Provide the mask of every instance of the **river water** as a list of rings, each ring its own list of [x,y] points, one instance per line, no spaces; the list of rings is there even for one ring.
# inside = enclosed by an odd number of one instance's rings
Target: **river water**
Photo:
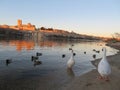
[[[117,50],[107,46],[105,46],[105,42],[100,41],[88,42],[82,42],[84,41],[76,42],[67,42],[48,40],[43,41],[45,40],[34,42],[36,41],[28,40],[0,40],[0,88],[4,90],[56,90],[62,85],[69,82],[73,77],[77,77],[78,76],[83,75],[88,72],[94,69],[96,69],[95,68],[90,61],[95,60],[93,57],[94,53],[96,55],[96,59],[102,57],[102,47],[106,47],[107,49],[107,56],[116,54],[118,52]],[[74,46],[72,48],[76,54],[74,57],[75,61],[75,65],[73,67],[72,71],[69,71],[65,68],[67,68],[66,64],[70,57],[71,53],[69,49],[73,43]],[[35,65],[33,61],[31,60],[31,56],[36,56],[36,52],[41,53],[43,54],[37,59],[43,63],[39,65]],[[11,59],[11,61],[10,63],[6,63],[6,59]],[[66,57],[62,58],[62,56],[64,53]],[[95,52],[93,49],[94,49],[100,52]]]

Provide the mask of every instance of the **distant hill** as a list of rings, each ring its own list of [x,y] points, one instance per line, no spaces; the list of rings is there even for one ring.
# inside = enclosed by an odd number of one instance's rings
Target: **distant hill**
[[[38,30],[41,34],[42,36],[41,37],[53,39],[56,38],[61,39],[65,38],[63,39],[77,39],[75,40],[80,39],[94,40],[99,40],[102,38],[88,35],[79,34],[72,31],[73,32],[69,32],[64,30],[54,29],[50,28],[46,29],[47,28],[43,28]]]
[[[18,38],[16,37],[20,38],[18,37],[22,38],[26,37],[31,38],[37,38],[52,39],[58,39],[73,40],[99,40],[102,38],[88,35],[79,34],[72,31],[73,32],[64,31],[66,30],[55,29],[49,28],[47,29],[42,27],[41,29],[37,29],[34,31],[23,30],[19,30],[7,28],[0,28],[0,37],[6,37],[10,38],[13,37]]]

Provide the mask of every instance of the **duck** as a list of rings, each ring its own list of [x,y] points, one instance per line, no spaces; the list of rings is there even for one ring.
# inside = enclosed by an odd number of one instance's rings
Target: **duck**
[[[95,59],[96,58],[96,54],[93,54],[93,58]]]
[[[77,55],[75,54],[77,53],[73,53],[73,56]]]
[[[63,54],[62,57],[63,58],[67,55]]]
[[[6,59],[6,64],[8,67],[8,64],[12,63],[12,59]]]
[[[83,53],[86,54],[86,51]]]
[[[37,52],[36,55],[37,56],[42,56],[42,53]]]
[[[93,51],[96,51],[94,48]]]
[[[72,50],[72,48],[69,48],[69,50]]]
[[[73,54],[73,50],[71,50],[71,56],[67,63],[67,67],[68,69],[72,69],[72,68],[75,63],[74,57]]]
[[[97,52],[96,50],[96,53],[100,53],[99,49]]]
[[[37,56],[31,56],[31,61],[37,60],[39,57]]]
[[[103,47],[103,56],[101,60],[98,65],[98,71],[100,75],[101,76],[97,79],[104,79],[105,81],[109,81],[109,78],[108,77],[111,73],[111,68],[109,63],[108,62],[106,55],[106,49],[107,48]]]

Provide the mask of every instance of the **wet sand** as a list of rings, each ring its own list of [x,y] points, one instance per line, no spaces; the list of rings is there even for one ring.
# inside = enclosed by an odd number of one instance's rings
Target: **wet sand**
[[[99,74],[96,69],[93,70],[87,73],[82,75],[83,76],[74,76],[74,73],[73,73],[69,71],[66,74],[66,70],[59,70],[58,72],[52,71],[52,73],[51,73],[47,75],[47,74],[40,76],[40,74],[33,70],[34,71],[27,71],[27,75],[25,74],[21,74],[21,72],[16,73],[11,73],[4,75],[4,77],[0,75],[0,90],[120,90],[120,51],[118,54],[111,56],[109,56],[107,57],[112,68],[112,74],[110,76],[110,81],[108,82],[102,80],[98,80],[97,77]],[[109,45],[115,48],[119,49],[118,46],[120,44],[114,45],[111,44]],[[100,60],[99,58],[98,60],[97,60],[93,62],[92,63],[97,66],[97,65]],[[70,74],[70,76],[69,78],[67,74]],[[33,73],[30,73],[31,72]],[[8,75],[10,76],[7,76]],[[33,76],[30,76],[31,75]]]

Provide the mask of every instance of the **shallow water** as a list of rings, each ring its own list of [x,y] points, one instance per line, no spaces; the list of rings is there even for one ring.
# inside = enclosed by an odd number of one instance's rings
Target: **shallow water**
[[[0,43],[0,86],[1,84],[0,88],[6,90],[18,90],[22,89],[27,90],[37,90],[41,89],[46,90],[51,88],[51,90],[55,90],[62,85],[69,82],[73,77],[76,77],[84,74],[90,71],[95,68],[91,63],[90,61],[94,60],[93,55],[94,53],[96,56],[96,58],[101,58],[102,56],[102,47],[106,47],[107,48],[107,56],[116,54],[118,52],[117,50],[110,47],[106,46],[104,42],[78,42],[75,43],[56,41],[41,41],[37,42],[21,40],[8,40],[10,41],[1,40]],[[75,64],[72,71],[67,70],[66,64],[71,54],[69,50],[69,49],[71,46],[71,44],[74,44],[73,49],[76,54],[76,56],[74,56],[75,62]],[[34,63],[35,62],[31,61],[31,56],[35,56],[36,54],[36,52],[38,52],[42,53],[42,56],[39,56],[39,60],[42,61],[42,64],[38,65],[34,65]],[[12,59],[12,62],[10,64],[6,64],[6,59],[10,59],[8,58]],[[100,52],[101,53],[96,53],[93,49],[99,50]],[[66,55],[65,58],[62,58],[63,53],[64,54]],[[17,82],[17,86],[13,86],[16,84]],[[86,52],[86,54],[83,53]]]

